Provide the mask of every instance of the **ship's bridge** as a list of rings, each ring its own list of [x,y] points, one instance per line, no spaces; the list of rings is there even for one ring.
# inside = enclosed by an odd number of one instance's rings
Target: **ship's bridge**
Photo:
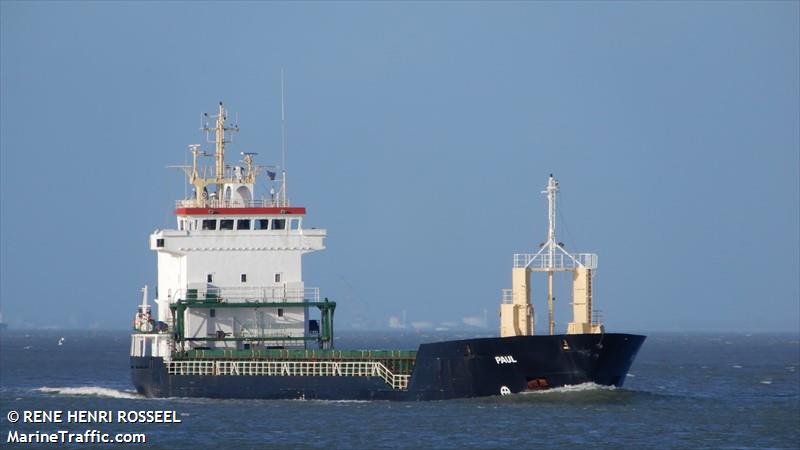
[[[184,201],[178,201],[178,206],[175,211],[178,222],[178,230],[183,231],[267,231],[302,230],[302,219],[306,212],[305,207],[285,207],[254,205],[228,207],[230,206],[217,206],[189,207],[181,206]]]

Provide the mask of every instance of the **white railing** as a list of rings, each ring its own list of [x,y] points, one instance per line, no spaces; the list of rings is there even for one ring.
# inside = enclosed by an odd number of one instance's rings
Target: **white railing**
[[[266,199],[252,200],[247,202],[216,199],[208,199],[204,201],[199,201],[195,199],[183,199],[181,200],[176,200],[176,208],[233,208],[256,207],[284,207],[288,205],[279,205],[278,199]]]
[[[597,254],[585,253],[569,255],[562,253],[557,253],[553,255],[552,262],[549,254],[545,253],[540,254],[514,254],[513,261],[513,267],[517,268],[528,267],[532,270],[542,271],[551,269],[554,270],[573,270],[580,267],[584,267],[590,269],[597,269]]]
[[[300,302],[304,301],[319,302],[320,296],[319,287],[306,287],[302,288],[298,287],[276,286],[252,287],[240,287],[212,286],[203,291],[203,288],[198,289],[197,299],[202,299],[206,298],[210,292],[217,297],[225,301],[276,302]],[[181,289],[171,297],[176,299],[185,300],[187,295],[185,289]]]
[[[603,314],[602,310],[593,309],[592,314],[592,325],[601,325],[604,323],[603,320]]]
[[[513,303],[513,289],[502,289],[501,291],[501,295],[502,303],[505,304],[509,304]]]
[[[318,302],[320,297],[318,287],[306,287],[302,288],[296,287],[277,286],[271,287],[220,287],[220,288],[220,296],[226,300],[236,300],[266,302],[296,302],[307,301]]]
[[[172,343],[171,334],[140,333],[131,334],[131,341],[130,356],[137,357],[161,356],[166,357],[161,350],[167,351]],[[165,348],[161,349],[160,347],[163,343],[167,343]]]
[[[380,377],[394,389],[407,389],[410,375],[398,375],[393,373],[380,362],[367,361],[227,361],[192,360],[188,361],[173,361],[167,362],[168,375],[233,376],[332,376],[355,377]]]
[[[407,389],[409,379],[411,375],[396,375],[393,373],[386,367],[383,364],[375,362],[374,367],[378,375],[388,384],[394,389],[399,389],[403,390]]]

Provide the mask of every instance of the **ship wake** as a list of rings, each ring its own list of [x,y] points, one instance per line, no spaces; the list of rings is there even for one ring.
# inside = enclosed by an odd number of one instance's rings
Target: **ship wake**
[[[563,393],[594,392],[592,391],[613,391],[618,389],[614,386],[601,385],[591,382],[574,385],[567,385],[555,388],[540,390],[522,392],[519,394],[528,395],[547,395]]]
[[[143,399],[146,398],[131,390],[119,390],[110,388],[95,386],[85,386],[81,387],[40,387],[33,390],[48,394],[52,394],[70,396],[90,396],[124,399]]]

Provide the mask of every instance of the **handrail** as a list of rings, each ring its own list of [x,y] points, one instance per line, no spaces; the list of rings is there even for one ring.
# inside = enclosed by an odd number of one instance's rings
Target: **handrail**
[[[250,301],[273,302],[277,301],[294,302],[308,301],[319,302],[320,294],[318,287],[290,287],[283,285],[277,286],[244,287],[236,286],[209,286],[205,289],[201,288],[197,288],[198,299],[204,298],[208,298],[208,293],[213,293],[215,298],[230,302],[231,301]],[[178,290],[169,297],[171,301],[174,299],[185,300],[187,296],[187,291],[195,288],[183,288]]]
[[[407,389],[410,375],[395,374],[382,363],[375,361],[283,361],[279,360],[267,361],[239,361],[186,360],[166,362],[169,375],[239,376],[243,375],[252,376],[358,376],[368,377],[377,376],[384,380],[392,389],[403,390]]]
[[[546,253],[533,254],[527,253],[514,254],[513,267],[517,268],[526,267],[534,271],[557,270],[573,270],[580,267],[584,267],[588,269],[596,269],[597,265],[598,255],[591,253],[582,253],[570,255],[559,253],[554,254],[551,261],[550,255]]]
[[[602,310],[594,309],[592,312],[592,325],[596,325],[595,326],[604,324],[603,323],[603,314]]]
[[[195,199],[180,199],[175,202],[176,208],[233,208],[256,207],[283,207],[287,205],[280,205],[276,199],[265,199],[251,200],[246,202],[242,201],[238,201],[215,199],[208,199],[203,201],[199,201]]]

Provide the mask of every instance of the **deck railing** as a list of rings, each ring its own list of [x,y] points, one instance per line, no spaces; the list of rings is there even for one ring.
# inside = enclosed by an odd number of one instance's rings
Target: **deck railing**
[[[218,299],[229,302],[301,302],[306,301],[319,302],[320,294],[318,287],[293,287],[280,285],[280,286],[244,287],[236,286],[209,286],[204,291],[202,289],[196,289],[196,295],[195,299],[199,300]],[[187,292],[192,290],[182,289],[171,296],[171,298],[182,300],[187,300]]]
[[[552,262],[550,255],[545,252],[540,254],[514,254],[513,261],[513,267],[517,268],[526,267],[536,271],[543,271],[551,268],[554,270],[573,270],[579,267],[584,267],[589,269],[593,269],[597,268],[597,254],[585,253],[575,254],[571,256],[561,253],[557,253],[553,255]]]
[[[603,324],[603,314],[602,310],[593,309],[592,314],[592,325],[598,326]]]
[[[245,201],[238,201],[215,199],[209,199],[202,201],[198,201],[195,199],[182,199],[180,200],[176,200],[176,208],[234,208],[257,207],[276,207],[281,206],[277,200],[278,199],[261,199],[244,202]]]
[[[407,389],[410,375],[393,374],[383,363],[371,361],[228,361],[191,360],[187,361],[170,361],[166,363],[169,375],[237,376],[331,376],[354,377],[380,377],[393,389],[403,390]]]

